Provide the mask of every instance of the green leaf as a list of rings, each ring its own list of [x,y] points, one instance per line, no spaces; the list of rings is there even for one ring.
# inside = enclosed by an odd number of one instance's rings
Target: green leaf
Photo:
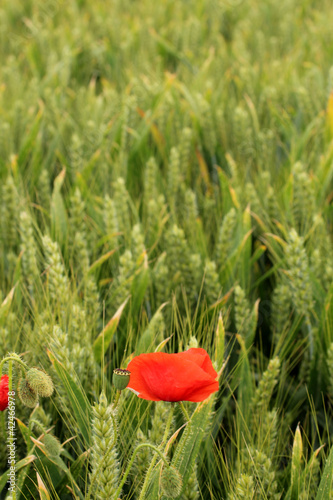
[[[205,433],[214,401],[215,401],[215,395],[212,395],[211,397],[199,404],[192,415],[190,420],[186,426],[181,438],[177,446],[172,460],[171,465],[175,467],[182,477],[183,481],[183,491],[187,483],[192,472],[192,468],[199,453],[201,443]],[[182,498],[181,494],[178,498]]]
[[[84,439],[86,446],[89,447],[91,442],[91,406],[84,391],[76,383],[63,365],[55,357],[48,349],[47,353],[62,383],[72,407],[78,427]]]
[[[51,201],[51,233],[53,241],[58,241],[61,245],[65,242],[67,235],[67,215],[63,199],[61,192],[61,188],[63,184],[65,177],[66,171],[67,170],[63,169],[54,181],[54,186]]]
[[[158,498],[159,498],[159,488],[160,466],[158,466],[151,476],[151,480],[149,484],[149,486],[146,493],[146,500],[154,500]]]
[[[333,477],[333,448],[332,446],[325,465],[320,484],[317,493],[316,500],[326,500],[331,498],[331,494]]]
[[[115,314],[108,323],[103,330],[98,336],[94,342],[93,347],[94,355],[97,362],[100,362],[102,358],[105,354],[110,344],[118,326],[122,313],[129,299],[129,296],[119,308]]]
[[[216,330],[215,339],[216,346],[215,355],[215,360],[217,364],[218,369],[221,369],[224,360],[225,342],[225,330],[222,315],[222,313],[220,313]]]
[[[197,218],[195,222],[195,226],[194,228],[195,234],[196,244],[198,251],[203,259],[205,259],[209,257],[205,233],[204,226],[203,222],[201,218]]]
[[[58,485],[62,484],[62,480],[58,480],[59,475],[55,473],[58,469],[64,472],[67,478],[67,483],[74,487],[76,492],[79,497],[83,500],[83,497],[79,487],[76,482],[71,473],[71,470],[67,467],[65,463],[61,457],[53,457],[48,454],[44,459],[44,465],[42,470],[47,469],[52,480],[52,483],[58,492]],[[80,456],[83,458],[84,453]],[[53,474],[51,473],[53,468]]]
[[[15,288],[16,288],[16,284],[10,291],[0,306],[0,321],[7,316],[7,315],[9,311],[13,300]]]
[[[37,476],[38,490],[40,497],[41,500],[51,500],[50,494],[49,493],[46,487],[39,474],[37,472],[36,474]]]
[[[35,460],[38,458],[34,455],[30,455],[16,463],[16,473],[24,467],[28,466],[30,464]],[[0,478],[0,492],[1,492],[8,482],[9,471],[8,469]]]
[[[257,299],[252,309],[250,319],[246,329],[246,334],[245,343],[246,349],[250,349],[253,343],[255,337],[258,320],[260,299]]]
[[[85,451],[76,459],[71,466],[66,478],[66,475],[58,485],[57,491],[60,498],[67,493],[66,485],[75,482],[78,478],[83,467],[86,464],[89,457],[89,451]]]
[[[156,347],[155,352],[161,352],[162,350],[172,337],[172,335],[170,336],[165,339]]]
[[[256,263],[265,252],[267,249],[265,245],[259,245],[254,252],[250,260],[250,266],[252,267],[253,264]]]
[[[242,220],[243,232],[244,236],[241,245],[241,285],[244,290],[248,290],[251,276],[251,264],[252,242],[252,236],[251,217],[249,207],[244,211]]]
[[[230,192],[229,187],[230,180],[226,174],[221,168],[222,167],[217,167],[217,169],[219,180],[220,188],[222,203],[222,209],[223,214],[225,214],[234,206]]]
[[[146,251],[141,257],[143,258],[143,263],[140,269],[136,275],[133,281],[131,289],[133,299],[132,304],[132,309],[134,318],[139,313],[149,282],[149,274],[148,261]]]
[[[139,338],[137,346],[135,350],[137,356],[138,354],[150,352],[155,349],[156,344],[158,339],[160,339],[159,332],[156,331],[156,328],[152,327],[157,318],[159,318],[162,310],[163,310],[167,303],[163,303],[155,313],[144,332]]]
[[[248,351],[246,347],[245,342],[241,335],[237,334],[236,337],[239,344],[241,348],[241,353],[233,379],[239,383],[238,388],[238,397],[240,409],[242,416],[241,422],[246,422],[251,400],[253,395],[253,385],[251,375],[251,371],[250,364],[248,356]]]
[[[303,448],[302,443],[302,439],[299,427],[298,425],[297,427],[294,438],[292,457],[291,470],[291,500],[298,500],[300,492],[300,485],[301,471],[302,473],[301,467]]]
[[[182,494],[185,487],[191,474],[193,465],[199,452],[200,447],[208,422],[209,416],[216,396],[212,395],[211,397],[199,404],[192,415],[190,420],[187,424],[183,433],[177,446],[171,463],[178,471],[182,477],[183,481],[183,486],[181,495],[177,498],[182,498]],[[156,468],[151,477],[145,500],[156,500],[159,496],[159,483],[161,463]],[[170,447],[168,443],[167,448]]]
[[[22,435],[28,450],[31,444],[30,437],[31,434],[29,429],[22,421],[17,418],[16,419],[17,423]]]
[[[103,265],[103,263],[107,261],[115,252],[115,250],[112,250],[103,255],[94,262],[90,267],[88,271],[89,273],[94,271]]]
[[[190,61],[182,52],[178,51],[176,47],[170,43],[170,41],[163,37],[158,34],[155,30],[151,28],[150,31],[151,36],[154,38],[162,55],[169,55],[183,63],[193,74],[195,71]]]
[[[319,452],[321,451],[324,446],[325,445],[323,445],[316,450],[315,450],[311,456],[311,457],[305,466],[300,479],[300,483],[304,494],[304,488],[308,488],[312,484],[309,480],[313,474],[316,467],[316,463]],[[291,484],[285,496],[285,500],[291,500],[292,484]]]
[[[101,150],[97,149],[92,155],[85,165],[84,166],[81,173],[77,172],[76,174],[78,178],[82,177],[87,184],[91,179],[91,178],[94,174],[95,168],[99,159],[101,155]]]
[[[22,166],[28,160],[30,152],[34,149],[35,141],[37,137],[40,128],[40,124],[43,113],[43,109],[40,109],[37,114],[32,124],[30,131],[27,135],[25,141],[20,150],[17,160],[18,165]]]

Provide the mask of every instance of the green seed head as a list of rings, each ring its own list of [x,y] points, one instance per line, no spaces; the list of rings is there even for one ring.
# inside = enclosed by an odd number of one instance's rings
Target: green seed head
[[[130,379],[130,371],[129,371],[125,369],[117,368],[113,370],[113,383],[116,389],[120,391],[126,388],[129,383]]]
[[[172,466],[168,466],[163,468],[161,479],[161,485],[162,491],[164,495],[170,498],[176,498],[180,495],[182,488],[182,478],[179,472]]]
[[[31,389],[36,392],[39,396],[44,397],[50,397],[52,394],[54,389],[51,377],[41,370],[36,368],[32,368],[27,372],[26,377],[27,382]]]
[[[37,405],[38,401],[38,395],[28,384],[26,379],[20,379],[18,385],[17,391],[20,399],[24,405],[30,408],[34,408]]]

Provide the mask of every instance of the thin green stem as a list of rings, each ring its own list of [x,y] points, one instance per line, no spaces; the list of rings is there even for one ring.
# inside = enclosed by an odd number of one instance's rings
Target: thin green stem
[[[5,422],[5,413],[3,412],[1,412],[0,415],[1,435],[2,433],[4,437],[6,433]]]
[[[188,423],[190,420],[190,418],[188,413],[182,401],[179,402],[179,403],[183,413]]]
[[[33,419],[30,419],[29,424],[29,430],[31,431],[32,429],[30,425],[31,424],[35,424],[38,428],[39,426],[41,430],[42,428],[42,431],[45,435],[47,432],[47,431],[46,427],[37,420]]]
[[[139,500],[144,500],[151,478],[151,475],[157,461],[157,455],[154,455],[152,459],[151,463],[147,471],[147,473],[145,479],[139,498]],[[171,407],[166,425],[166,426],[164,434],[162,441],[161,446],[164,446],[167,440],[169,433],[172,421],[174,406],[173,402],[172,404],[171,402]]]
[[[314,339],[313,332],[309,315],[307,314],[305,319],[306,325],[308,331],[309,341],[309,345],[310,357],[312,360],[314,353]]]
[[[164,446],[167,440],[172,422],[174,407],[174,403],[171,403],[171,407],[166,425],[166,426],[163,438],[161,444],[161,446]]]
[[[117,390],[115,401],[113,405],[113,409],[115,409],[116,408],[119,401],[120,395],[121,395],[121,391],[119,390]]]
[[[1,380],[2,372],[2,366],[3,366],[5,362],[14,361],[20,364],[24,367],[25,370],[29,370],[29,368],[27,364],[22,360],[21,360],[19,356],[15,354],[16,355],[11,355],[4,358],[0,361],[0,378]]]
[[[12,381],[13,371],[13,363],[11,359],[8,364],[8,392],[12,392],[13,380]]]
[[[129,463],[123,476],[123,478],[115,494],[115,500],[117,500],[124,484],[126,480],[132,466],[134,462],[136,455],[141,448],[147,447],[153,449],[154,451],[162,460],[169,468],[170,466],[166,458],[160,450],[156,447],[155,446],[148,443],[143,443],[139,445],[138,445],[136,449],[134,451],[131,458]],[[141,494],[140,497],[141,499]]]

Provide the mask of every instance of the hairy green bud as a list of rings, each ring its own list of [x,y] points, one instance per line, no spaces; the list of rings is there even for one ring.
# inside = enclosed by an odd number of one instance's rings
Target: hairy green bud
[[[54,457],[59,457],[61,452],[61,444],[57,438],[51,434],[45,434],[45,435],[41,440],[41,441],[45,446],[46,450],[49,454],[50,455]]]
[[[26,376],[26,380],[30,388],[37,393],[40,397],[50,397],[52,394],[54,389],[51,377],[41,370],[36,368],[32,368],[27,372]]]
[[[163,467],[161,478],[161,487],[164,495],[170,498],[176,498],[180,495],[182,488],[182,479],[180,474],[173,466]]]
[[[17,389],[18,395],[20,399],[24,405],[30,408],[34,408],[37,405],[38,401],[38,395],[29,385],[26,379],[20,379],[18,385]]]

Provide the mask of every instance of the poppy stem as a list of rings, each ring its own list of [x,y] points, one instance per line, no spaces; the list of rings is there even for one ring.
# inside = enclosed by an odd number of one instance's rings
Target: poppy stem
[[[34,424],[41,429],[44,434],[47,434],[47,430],[45,426],[40,422],[39,421],[34,419],[30,419],[29,422],[29,430],[31,430],[32,426],[30,424]]]
[[[185,406],[181,400],[179,403],[182,411],[185,417],[188,423],[190,420],[190,418],[188,413],[185,407]]]
[[[157,461],[158,456],[159,455],[155,454],[152,459],[151,463],[147,471],[144,483],[138,500],[145,500],[146,496],[146,492],[149,486],[151,478],[151,475]],[[162,441],[161,446],[164,446],[167,440],[172,422],[174,407],[174,403],[171,403],[171,406],[166,424],[164,435]]]
[[[119,390],[117,390],[115,401],[113,405],[113,409],[115,409],[116,408],[119,401],[120,395],[121,395],[121,391]]]
[[[11,359],[8,364],[8,392],[11,393],[12,391],[13,379],[12,381],[13,371],[13,362]]]
[[[2,367],[6,361],[7,362],[14,361],[20,364],[24,367],[25,370],[28,370],[29,368],[27,364],[23,362],[23,360],[16,354],[14,353],[4,358],[0,361],[0,378],[1,380],[2,371]]]
[[[148,443],[143,443],[139,445],[138,445],[136,449],[134,451],[124,474],[121,482],[115,494],[115,498],[118,498],[119,495],[123,486],[124,485],[131,468],[134,462],[136,455],[141,448],[147,447],[152,449],[155,453],[155,457],[159,456],[164,463],[165,464],[169,467],[171,467],[170,466],[166,458],[158,448]],[[141,499],[142,492],[141,490],[141,494],[140,497]]]
[[[2,433],[4,438],[6,433],[5,422],[5,417],[4,412],[0,412],[0,419],[1,431],[1,435]]]
[[[168,419],[166,423],[166,426],[164,434],[161,445],[164,446],[167,440],[172,422],[174,409],[174,403],[171,403],[171,408],[169,412]]]

